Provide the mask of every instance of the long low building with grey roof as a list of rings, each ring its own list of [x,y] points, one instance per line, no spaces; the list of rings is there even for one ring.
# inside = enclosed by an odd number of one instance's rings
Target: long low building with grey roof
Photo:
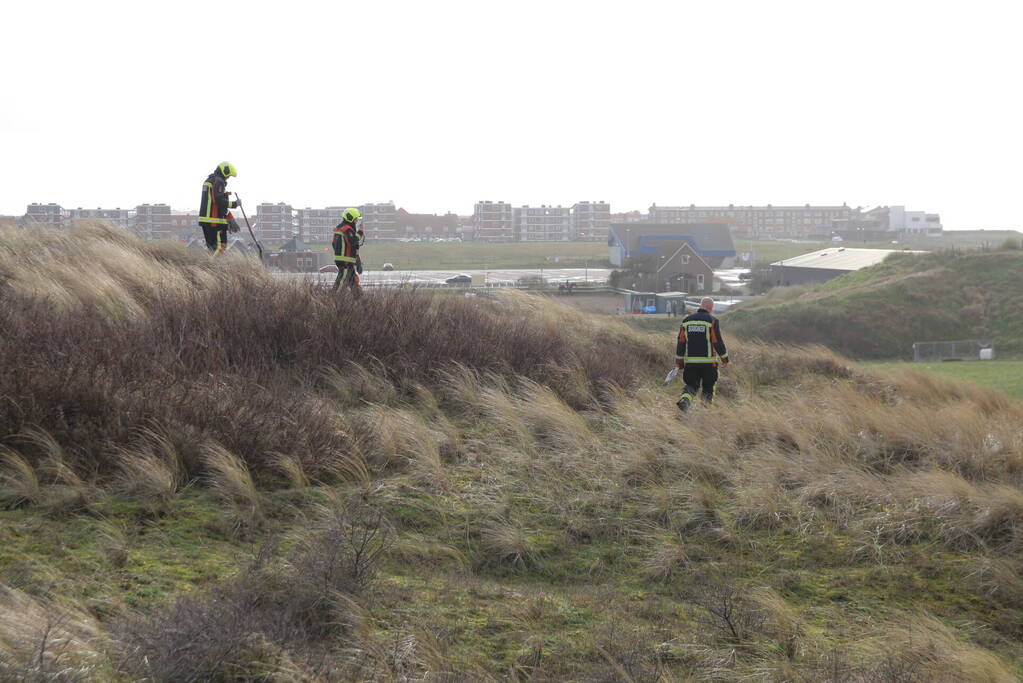
[[[773,282],[777,286],[822,283],[844,274],[881,263],[892,253],[927,253],[920,251],[833,247],[782,260],[771,264]]]

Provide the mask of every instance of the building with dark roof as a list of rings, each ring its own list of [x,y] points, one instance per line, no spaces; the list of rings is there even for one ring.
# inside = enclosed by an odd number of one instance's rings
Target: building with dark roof
[[[444,215],[411,213],[400,207],[396,212],[396,230],[399,238],[439,239],[452,239],[460,237],[460,227],[459,218],[456,214],[450,213]]]
[[[631,223],[610,223],[609,234],[610,262],[617,268],[630,269],[657,258],[658,254],[663,254],[666,250],[673,251],[687,242],[698,256],[713,268],[729,267],[734,260],[736,253],[728,225],[724,223],[669,223],[635,222]]]

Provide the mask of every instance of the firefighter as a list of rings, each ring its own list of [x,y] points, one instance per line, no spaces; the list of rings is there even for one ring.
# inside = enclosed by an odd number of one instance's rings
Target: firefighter
[[[359,276],[362,272],[362,263],[358,251],[366,239],[361,224],[361,212],[356,208],[347,208],[342,216],[342,222],[338,224],[334,230],[332,244],[335,261],[338,271],[333,290],[344,290],[350,288],[356,296],[361,294]]]
[[[676,347],[676,363],[681,370],[685,386],[677,405],[683,412],[687,411],[698,391],[702,390],[702,399],[708,403],[713,400],[714,386],[718,378],[718,365],[727,366],[729,362],[726,346],[722,338],[718,319],[712,315],[714,303],[713,298],[705,297],[701,302],[699,310],[691,315],[685,317],[681,324]]]
[[[240,201],[231,201],[226,190],[227,178],[237,176],[236,168],[230,162],[221,162],[203,184],[199,215],[199,224],[202,228],[207,247],[215,255],[222,253],[227,247],[227,232],[238,233],[239,227],[229,209],[240,207]]]

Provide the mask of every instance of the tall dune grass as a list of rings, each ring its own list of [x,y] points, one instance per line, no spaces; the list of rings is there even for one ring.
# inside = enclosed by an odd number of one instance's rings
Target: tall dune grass
[[[128,673],[172,679],[191,664],[163,647],[198,648],[202,675],[213,678],[452,680],[522,680],[1009,680],[1013,672],[989,647],[1013,653],[1023,595],[1019,560],[1023,541],[1023,405],[999,393],[914,373],[870,374],[823,347],[771,347],[735,340],[716,403],[680,414],[659,379],[672,361],[672,341],[516,292],[490,300],[411,291],[371,292],[357,302],[273,278],[244,261],[219,260],[93,227],[72,235],[43,235],[23,262],[19,253],[33,243],[22,234],[0,233],[0,506],[59,510],[73,493],[92,506],[103,489],[169,509],[190,479],[225,505],[235,530],[250,539],[293,515],[309,524],[293,553],[261,555],[235,579],[161,606],[120,634]],[[90,648],[105,642],[77,615],[66,666],[90,666]],[[65,251],[80,241],[100,273],[92,284],[76,289]],[[128,533],[100,522],[110,565],[132,567]],[[929,572],[954,598],[907,611],[904,599],[928,600],[915,582]],[[518,639],[521,648],[477,669],[486,648]],[[360,603],[378,570],[388,575],[381,593]],[[16,624],[18,642],[32,645],[36,621]],[[849,585],[878,579],[862,606]],[[472,642],[471,662],[451,654],[461,636]],[[956,622],[957,606],[966,603],[981,624]],[[311,518],[290,503],[324,499]],[[36,616],[49,602],[17,603]],[[514,604],[507,614],[492,614],[502,599]]]
[[[0,441],[35,424],[76,453],[85,453],[101,473],[115,469],[116,462],[103,454],[106,443],[129,444],[139,428],[155,425],[179,436],[176,446],[188,477],[203,469],[198,445],[212,439],[241,456],[258,477],[281,453],[290,454],[313,479],[328,469],[334,453],[345,450],[351,442],[336,417],[343,407],[414,395],[416,385],[440,389],[457,363],[489,376],[538,380],[576,408],[594,404],[609,385],[632,386],[645,379],[666,353],[623,325],[598,325],[573,309],[542,307],[529,297],[510,295],[491,301],[414,291],[374,291],[358,302],[268,275],[243,259],[212,260],[206,254],[139,240],[109,227],[87,224],[72,234],[4,229],[0,232],[0,368]]]

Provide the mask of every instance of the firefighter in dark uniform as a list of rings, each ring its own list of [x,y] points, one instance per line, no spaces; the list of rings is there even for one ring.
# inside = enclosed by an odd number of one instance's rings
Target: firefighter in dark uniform
[[[366,238],[360,222],[361,212],[355,208],[345,209],[341,223],[337,225],[334,231],[332,243],[335,261],[338,271],[333,289],[344,291],[350,287],[356,296],[361,294],[359,276],[362,272],[362,263],[358,252]]]
[[[229,199],[226,185],[228,177],[237,177],[235,166],[227,162],[222,162],[207,178],[203,185],[198,222],[202,229],[208,249],[215,255],[222,253],[227,247],[227,231],[235,233],[239,232],[239,227],[229,209],[239,207],[240,203]]]
[[[688,410],[696,394],[702,388],[702,399],[709,403],[713,400],[714,386],[718,378],[718,365],[727,366],[729,362],[726,346],[722,338],[718,319],[711,315],[714,303],[713,298],[707,297],[702,300],[698,311],[684,318],[681,324],[676,347],[676,363],[682,371],[682,377],[685,384],[681,398],[677,402],[678,408],[684,412]]]

